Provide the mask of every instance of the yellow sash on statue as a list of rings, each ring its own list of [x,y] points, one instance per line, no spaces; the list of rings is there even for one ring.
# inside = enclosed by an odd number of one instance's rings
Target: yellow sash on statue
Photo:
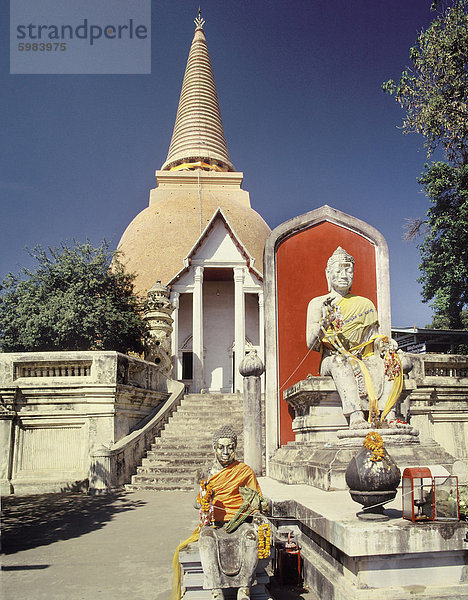
[[[336,304],[340,308],[342,320],[338,329],[333,322],[327,330],[322,327],[324,338],[335,350],[347,357],[358,366],[363,376],[369,403],[369,422],[379,415],[378,401],[370,374],[364,362],[354,354],[361,350],[363,359],[373,355],[374,341],[379,338],[386,339],[384,335],[378,334],[360,343],[362,330],[373,325],[378,325],[378,318],[376,309],[372,302],[364,297],[347,294]],[[395,353],[394,357],[400,366],[399,373],[394,377],[391,390],[380,419],[382,421],[397,401],[401,393],[403,384],[403,375],[399,356]],[[343,345],[344,341],[348,348]]]

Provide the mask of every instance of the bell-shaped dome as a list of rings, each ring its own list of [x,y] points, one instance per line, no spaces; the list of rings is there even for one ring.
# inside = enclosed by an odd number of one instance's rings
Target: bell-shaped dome
[[[126,229],[117,248],[122,254],[121,259],[128,271],[136,274],[135,288],[138,293],[145,294],[158,280],[167,285],[184,266],[184,260],[198,240],[202,232],[217,210],[221,208],[230,225],[248,253],[254,260],[252,266],[262,274],[263,268],[263,251],[270,229],[260,215],[250,207],[247,202],[234,199],[231,194],[221,191],[203,191],[201,208],[196,187],[191,189],[170,190],[156,189],[160,197],[147,208],[138,214]],[[205,173],[204,177],[220,175]],[[248,194],[239,189],[236,194]]]

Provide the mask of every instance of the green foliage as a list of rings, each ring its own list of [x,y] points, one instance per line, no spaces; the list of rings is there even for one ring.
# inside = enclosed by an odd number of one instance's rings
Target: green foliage
[[[461,519],[468,520],[468,485],[459,485],[459,510]]]
[[[414,47],[410,51],[411,67],[402,72],[398,83],[391,79],[382,85],[383,90],[393,95],[406,112],[406,118],[403,123],[403,133],[420,132],[425,138],[429,156],[438,145],[442,144],[450,162],[463,163],[468,162],[468,0],[455,0],[435,17],[426,31],[421,32]],[[435,2],[432,8],[437,9],[440,2]]]
[[[408,227],[407,239],[419,233],[424,225],[426,239],[419,245],[422,261],[420,266],[423,298],[426,302],[432,300],[435,312],[433,328],[461,328],[467,325],[463,318],[463,310],[468,301],[468,55],[468,0],[434,0],[431,9],[438,11],[428,28],[418,36],[416,44],[410,51],[412,67],[402,72],[398,84],[391,79],[382,85],[383,89],[394,96],[407,113],[402,128],[404,133],[416,132],[423,135],[429,156],[440,145],[445,151],[448,162],[437,162],[427,166],[418,182],[422,184],[431,203],[426,220],[418,219],[411,221]]]
[[[466,323],[466,319],[462,319],[463,309],[468,302],[468,165],[452,166],[442,161],[426,166],[424,173],[418,181],[423,185],[426,193],[432,204],[427,213],[427,233],[423,242],[419,247],[422,259],[420,267],[423,274],[419,280],[423,285],[423,301],[433,301],[438,326],[461,329]]]
[[[126,273],[122,265],[112,254],[107,243],[103,241],[97,249],[88,243],[70,245],[63,242],[60,247],[44,249],[38,246],[28,252],[37,262],[37,270],[22,269],[19,277],[9,273],[0,288],[0,340],[2,351],[107,350],[126,352],[130,350],[138,352],[142,350],[142,340],[145,330],[138,299],[133,294],[133,276]]]

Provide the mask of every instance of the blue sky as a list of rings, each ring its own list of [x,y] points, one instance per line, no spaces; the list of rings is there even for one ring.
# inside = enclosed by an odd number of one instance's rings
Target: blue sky
[[[392,319],[394,326],[423,326],[431,321],[431,308],[421,302],[417,245],[402,240],[404,219],[423,216],[429,205],[416,180],[427,158],[420,135],[404,136],[398,128],[405,114],[392,98],[381,91],[381,82],[397,76],[409,62],[409,48],[431,20],[430,0],[306,0],[291,2],[272,0],[204,0],[202,9],[228,146],[233,164],[244,173],[244,188],[250,192],[252,204],[272,228],[290,218],[326,204],[369,222],[386,237],[390,250]],[[149,190],[155,186],[154,172],[166,159],[199,2],[188,0],[152,1],[152,75],[9,75],[9,12],[5,2],[0,9],[0,26],[2,34],[0,110],[3,140],[0,161],[1,220],[0,225],[0,277],[30,263],[24,247],[56,245],[67,239],[99,241],[106,237],[115,247],[129,222],[148,204]]]

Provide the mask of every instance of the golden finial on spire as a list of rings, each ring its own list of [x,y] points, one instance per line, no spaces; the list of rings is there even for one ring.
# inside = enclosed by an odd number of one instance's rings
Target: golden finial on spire
[[[203,26],[205,22],[203,18],[201,16],[201,8],[199,5],[198,12],[198,16],[194,21],[195,24],[197,28],[199,28],[203,29]]]

